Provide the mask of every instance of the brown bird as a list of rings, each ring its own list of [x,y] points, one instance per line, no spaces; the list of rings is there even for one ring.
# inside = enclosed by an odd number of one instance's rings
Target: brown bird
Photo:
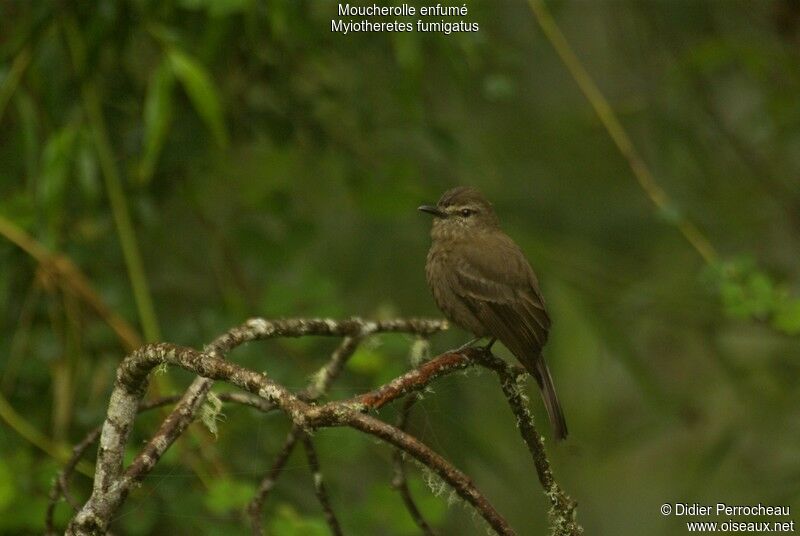
[[[431,234],[432,244],[427,257],[426,276],[437,305],[447,318],[476,337],[469,345],[482,338],[490,338],[488,349],[497,340],[503,343],[536,380],[557,439],[567,438],[567,427],[549,370],[542,354],[551,324],[536,276],[521,250],[501,229],[491,203],[477,190],[467,187],[458,187],[443,193],[436,206],[424,205],[417,209],[434,216]]]

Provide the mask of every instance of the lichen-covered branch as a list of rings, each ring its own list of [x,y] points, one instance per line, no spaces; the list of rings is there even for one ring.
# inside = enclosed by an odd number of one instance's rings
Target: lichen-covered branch
[[[528,376],[527,372],[520,367],[511,365],[481,348],[474,348],[472,354],[473,358],[482,365],[495,371],[499,378],[501,387],[510,407],[516,418],[518,429],[532,457],[540,483],[551,505],[550,512],[552,532],[553,536],[580,536],[584,531],[576,519],[577,503],[566,494],[555,479],[544,446],[542,437],[535,428],[533,417],[527,405],[524,393],[524,386]]]
[[[481,492],[477,488],[469,477],[456,468],[440,455],[412,436],[393,426],[371,416],[355,412],[350,412],[344,415],[346,425],[378,438],[402,450],[430,469],[451,487],[461,498],[472,506],[496,532],[502,536],[508,536],[516,534],[505,519],[501,516]]]
[[[313,430],[328,427],[349,427],[387,442],[429,469],[445,482],[500,535],[512,535],[514,531],[466,475],[429,447],[403,430],[364,413],[421,390],[441,376],[478,364],[494,369],[500,377],[503,390],[520,422],[520,430],[533,456],[543,485],[553,505],[554,521],[565,520],[565,528],[571,521],[578,532],[559,531],[559,535],[577,536],[580,528],[574,521],[574,504],[560,489],[552,477],[544,450],[517,383],[518,371],[486,350],[469,348],[440,355],[373,391],[349,399],[317,404],[317,399],[324,395],[362,339],[376,332],[406,332],[424,336],[447,327],[444,322],[432,320],[401,320],[374,322],[359,320],[297,319],[272,321],[254,319],[224,334],[201,351],[166,343],[146,345],[127,356],[119,366],[105,421],[101,428],[92,494],[71,521],[67,530],[68,534],[103,534],[134,484],[145,478],[168,448],[196,417],[214,380],[221,380],[240,388],[245,393],[228,393],[230,398],[265,411],[276,409],[288,416],[293,424],[292,430],[248,509],[255,534],[260,534],[262,505],[299,439],[303,442],[315,479],[315,490],[333,533],[341,532],[326,491],[320,479],[319,463],[309,436]],[[228,352],[244,342],[272,337],[322,335],[343,337],[342,343],[303,391],[295,394],[265,374],[254,372],[224,359]],[[177,366],[200,376],[176,402],[176,406],[128,468],[123,467],[123,455],[152,370],[161,365]],[[54,495],[67,488],[61,480]],[[88,439],[77,459],[92,441]]]
[[[80,505],[71,495],[69,491],[69,481],[72,477],[79,462],[86,452],[99,438],[102,426],[97,426],[88,432],[80,442],[75,445],[71,457],[55,478],[49,494],[49,501],[45,520],[46,534],[53,535],[57,533],[54,524],[54,513],[59,500],[63,496],[76,512],[80,509]],[[255,408],[265,412],[272,411],[276,407],[259,397],[240,392],[229,392],[216,395],[223,402],[231,402]],[[181,400],[182,395],[172,395],[141,403],[138,412],[140,413],[176,403]]]
[[[118,368],[116,384],[112,393],[106,420],[103,425],[98,452],[94,485],[92,495],[70,525],[69,531],[95,533],[105,531],[110,516],[124,500],[132,484],[138,481],[153,467],[160,457],[187,426],[205,398],[203,392],[189,389],[159,430],[126,471],[122,472],[122,456],[131,431],[137,408],[146,388],[148,375],[155,366],[164,363],[181,367],[210,379],[223,379],[276,405],[290,416],[298,424],[304,426],[307,419],[313,416],[313,408],[264,375],[248,370],[208,353],[169,344],[155,344],[144,346],[127,357]]]
[[[468,353],[451,351],[424,363],[418,367],[386,384],[352,399],[352,403],[364,406],[375,411],[387,404],[412,392],[420,391],[436,379],[444,375],[472,366],[476,363],[471,360]]]

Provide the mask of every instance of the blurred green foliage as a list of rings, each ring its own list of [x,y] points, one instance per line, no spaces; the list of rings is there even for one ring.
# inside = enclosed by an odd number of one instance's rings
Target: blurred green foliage
[[[725,313],[734,319],[751,319],[767,321],[775,330],[791,335],[800,334],[800,300],[792,297],[788,288],[784,285],[776,284],[770,276],[758,267],[752,259],[743,259],[715,266],[715,275],[719,282],[719,289]]]
[[[198,347],[249,316],[437,316],[422,275],[429,222],[414,210],[457,183],[477,185],[493,200],[508,232],[521,244],[539,274],[555,322],[547,353],[573,434],[567,444],[550,446],[557,477],[575,499],[588,534],[670,534],[681,530],[676,519],[658,514],[665,501],[785,504],[800,508],[799,417],[800,247],[800,10],[792,0],[709,2],[554,2],[550,6],[567,37],[614,107],[651,170],[675,201],[669,212],[656,213],[522,1],[470,1],[470,17],[482,30],[472,34],[333,35],[329,26],[337,5],[329,0],[102,0],[89,3],[8,1],[0,9],[0,216],[47,248],[73,259],[114,313],[165,340]],[[0,240],[0,390],[20,415],[58,445],[72,443],[101,421],[123,346],[93,310],[7,237]],[[281,417],[225,405],[215,438],[200,423],[168,453],[114,521],[115,534],[247,534],[242,508],[282,442],[289,425]],[[492,376],[471,373],[442,379],[415,408],[410,430],[469,474],[522,534],[543,534],[547,509],[527,453]],[[348,534],[416,534],[391,481],[391,452],[348,430],[324,430],[315,435],[333,504]],[[0,428],[0,534],[41,534],[49,487],[59,465],[4,422]],[[275,535],[327,533],[305,459],[296,452],[266,506],[266,527]],[[334,340],[301,339],[248,345],[231,358],[299,389],[335,346]],[[413,339],[387,335],[359,351],[330,395],[343,398],[405,371]],[[412,466],[412,490],[427,518],[446,534],[480,534],[485,529],[465,509],[433,494]],[[678,215],[698,223],[725,260],[707,268],[673,226]],[[159,422],[157,413],[141,416],[131,446],[140,445]],[[455,331],[432,339],[432,353],[462,343],[467,335]],[[91,482],[78,475],[73,494],[85,498]],[[190,376],[171,370],[169,380],[179,388]],[[63,527],[70,513],[62,502],[55,517]],[[137,287],[134,262],[139,251],[144,269]],[[132,234],[119,231],[127,209]],[[538,398],[531,397],[535,413],[544,422]]]

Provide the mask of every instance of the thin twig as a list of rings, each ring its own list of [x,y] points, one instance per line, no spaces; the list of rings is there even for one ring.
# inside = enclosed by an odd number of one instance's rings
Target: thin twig
[[[261,481],[254,497],[249,504],[247,509],[251,522],[252,532],[253,536],[262,536],[262,513],[263,505],[274,486],[285,465],[294,449],[300,432],[299,427],[293,426],[286,438],[284,444],[278,453],[269,471]]]
[[[310,335],[335,336],[348,336],[334,355],[323,374],[316,374],[325,389],[334,375],[338,373],[344,360],[351,355],[361,337],[371,333],[384,332],[404,332],[429,334],[443,329],[448,324],[439,320],[413,319],[370,322],[355,318],[339,321],[328,319],[288,319],[271,321],[255,317],[239,327],[231,329],[211,343],[205,350],[209,355],[221,357],[234,348],[248,341],[279,337],[296,337]],[[167,416],[159,430],[135,459],[126,473],[132,482],[140,481],[150,470],[166,450],[190,423],[201,406],[213,383],[210,378],[198,377],[187,390],[183,401]],[[301,400],[308,396],[315,395],[314,390],[319,391],[319,386],[312,385],[309,393],[298,395]]]
[[[395,449],[393,457],[394,475],[392,486],[398,490],[407,509],[413,520],[425,536],[436,536],[436,532],[432,529],[425,519],[415,502],[411,494],[408,484],[403,453],[402,449]],[[405,431],[410,411],[413,406],[419,399],[419,395],[415,393],[407,397],[400,412],[397,424],[398,429]]]
[[[110,518],[123,502],[132,485],[148,472],[167,448],[168,438],[158,433],[145,449],[147,456],[140,455],[126,471],[122,472],[122,458],[139,401],[143,395],[149,373],[157,364],[166,363],[215,379],[223,379],[275,404],[292,419],[295,425],[307,429],[335,426],[349,426],[378,437],[396,446],[400,446],[430,468],[453,487],[460,496],[475,506],[488,523],[502,534],[512,534],[510,527],[475,487],[469,478],[419,441],[392,426],[360,413],[363,408],[350,402],[331,402],[322,406],[315,406],[301,400],[286,389],[265,376],[205,353],[191,349],[164,343],[144,346],[127,357],[118,368],[117,380],[101,435],[94,487],[91,497],[71,522],[67,532],[71,534],[90,534],[105,531]],[[189,407],[197,401],[192,392],[187,392],[179,405],[186,403]]]
[[[279,337],[295,337],[312,335],[323,336],[341,336],[345,337],[339,347],[335,350],[328,363],[315,374],[309,387],[297,396],[302,400],[313,401],[324,394],[332,381],[339,373],[362,339],[370,334],[398,332],[425,336],[447,329],[448,325],[446,321],[435,319],[401,319],[378,321],[365,321],[356,317],[341,321],[335,321],[331,319],[288,319],[271,321],[260,318],[251,319],[244,324],[227,332],[208,345],[205,350],[218,356],[222,356],[237,346],[252,340]],[[210,379],[199,377],[188,388],[204,397],[214,382]],[[180,424],[180,420],[172,419],[173,426]],[[178,407],[173,412],[178,412]]]
[[[0,392],[12,394],[20,366],[27,358],[27,350],[29,346],[31,330],[42,290],[44,286],[40,280],[40,272],[37,270],[20,306],[19,320],[11,341],[5,368],[0,379]]]
[[[551,502],[551,520],[557,536],[579,536],[583,531],[575,520],[575,504],[556,483],[518,381],[524,373],[519,367],[509,365],[484,349],[473,348],[443,354],[377,389],[360,397],[318,405],[305,400],[269,378],[222,359],[223,354],[244,341],[281,335],[318,334],[361,337],[379,330],[409,330],[411,323],[399,322],[380,325],[355,319],[338,322],[331,320],[285,320],[273,322],[255,319],[223,335],[202,352],[170,344],[155,344],[144,346],[124,359],[117,370],[117,379],[101,434],[92,494],[70,523],[67,534],[94,534],[106,531],[110,520],[123,502],[132,485],[144,478],[185,426],[180,419],[191,419],[196,413],[196,406],[204,396],[190,389],[183,395],[172,415],[178,415],[173,419],[168,418],[142,452],[126,470],[122,469],[122,456],[151,371],[154,367],[164,364],[180,367],[210,379],[227,381],[264,400],[266,410],[277,408],[292,419],[293,431],[249,509],[255,531],[260,531],[261,506],[296,443],[298,434],[307,434],[318,428],[346,426],[381,439],[414,458],[451,487],[459,497],[471,505],[498,534],[511,536],[515,532],[467,476],[422,442],[400,429],[362,412],[380,407],[406,394],[417,391],[443,375],[477,363],[496,371],[509,404],[518,419],[522,436],[532,454],[540,479]],[[331,505],[326,495],[320,500],[328,515]],[[434,324],[415,324],[414,330],[423,325],[435,330]],[[313,470],[319,463],[309,460]]]
[[[432,450],[419,440],[393,426],[371,416],[356,412],[351,412],[344,415],[344,424],[380,439],[402,450],[430,469],[450,486],[456,493],[461,498],[472,506],[496,532],[502,536],[508,536],[516,534],[505,519],[500,515],[488,500],[476,487],[470,478],[451,464],[444,458]]]
[[[332,354],[329,360],[318,372],[313,375],[312,380],[307,388],[302,392],[297,395],[306,401],[315,401],[326,394],[330,386],[340,373],[346,363],[356,350],[364,337],[360,335],[358,336],[346,336]]]
[[[0,215],[0,234],[20,248],[37,261],[43,272],[51,276],[65,292],[69,292],[77,296],[91,308],[117,335],[126,351],[130,351],[141,345],[142,341],[136,330],[123,318],[111,310],[92,286],[89,280],[69,258],[61,254],[53,253],[14,223]],[[55,444],[25,419],[20,413],[16,411],[7,399],[0,394],[0,418],[22,437],[57,460],[65,460],[68,449]],[[81,464],[78,468],[83,472],[91,475],[91,471]]]
[[[306,433],[302,433],[301,437],[306,453],[309,465],[312,473],[314,486],[315,494],[323,510],[325,519],[331,531],[334,536],[342,536],[342,529],[333,509],[329,498],[320,466],[318,456],[311,437]]]
[[[66,464],[59,472],[54,481],[49,494],[49,501],[45,519],[46,527],[46,534],[51,535],[57,534],[54,525],[54,515],[56,506],[61,496],[65,496],[75,512],[77,512],[81,506],[70,499],[69,486],[68,482],[76,466],[88,448],[96,441],[100,434],[101,428],[98,426],[89,432],[73,449],[72,456]]]
[[[574,51],[555,21],[543,0],[528,0],[531,9],[541,28],[584,95],[589,102],[614,143],[627,162],[640,186],[659,210],[671,217],[679,231],[701,256],[707,264],[714,264],[718,256],[716,250],[708,239],[691,221],[677,213],[675,203],[657,181],[636,148],[607,100]]]
[[[142,340],[136,329],[131,326],[126,320],[110,309],[98,293],[92,286],[89,280],[71,260],[62,254],[52,252],[14,223],[0,215],[0,234],[19,247],[39,263],[43,270],[54,277],[61,287],[81,298],[115,333],[122,343],[126,351],[131,351],[142,345]]]
[[[202,352],[169,344],[146,345],[129,355],[118,368],[116,383],[101,436],[92,495],[70,525],[69,532],[90,533],[105,530],[110,517],[125,499],[132,485],[141,481],[193,418],[215,379],[223,379],[276,405],[302,427],[315,427],[334,419],[291,393],[285,388],[262,375],[223,360],[222,356],[235,347],[247,341],[283,336],[327,335],[332,336],[363,336],[379,332],[403,332],[426,335],[446,328],[447,323],[439,320],[405,319],[382,321],[366,321],[356,318],[340,321],[328,319],[291,319],[270,321],[258,317],[230,330],[214,341]],[[139,402],[147,386],[149,372],[161,363],[179,366],[203,376],[193,382],[180,402],[127,470],[122,471],[122,458]],[[345,404],[341,409],[354,410],[353,405]],[[337,408],[327,407],[332,412]]]
[[[308,387],[297,395],[301,400],[314,401],[326,394],[332,382],[336,379],[346,363],[356,350],[364,336],[346,336],[332,354],[328,362],[314,374]],[[300,430],[294,426],[287,436],[283,449],[279,452],[277,457],[270,469],[262,479],[253,498],[249,504],[247,510],[251,520],[253,534],[261,534],[261,524],[262,512],[267,496],[282,473],[286,460],[291,453],[297,440],[297,436]]]

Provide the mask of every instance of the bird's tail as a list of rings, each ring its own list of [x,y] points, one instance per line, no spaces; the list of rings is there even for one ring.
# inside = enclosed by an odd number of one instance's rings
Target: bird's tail
[[[539,386],[542,398],[551,424],[553,428],[556,440],[563,440],[567,438],[568,431],[565,419],[555,388],[550,372],[547,365],[542,356],[539,356],[531,366],[526,362],[523,363],[536,380]]]

